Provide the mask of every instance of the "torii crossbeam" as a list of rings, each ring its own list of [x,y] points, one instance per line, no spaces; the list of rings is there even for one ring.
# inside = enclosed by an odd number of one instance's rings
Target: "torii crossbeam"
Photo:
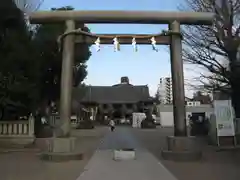
[[[193,12],[172,12],[150,11],[43,11],[39,12],[34,12],[30,14],[30,21],[35,24],[52,23],[60,22],[64,22],[67,20],[72,20],[77,22],[88,23],[113,23],[111,24],[121,23],[128,24],[126,23],[135,24],[168,24],[174,21],[181,23],[179,24],[192,25],[211,25],[213,20],[214,15],[213,13]]]

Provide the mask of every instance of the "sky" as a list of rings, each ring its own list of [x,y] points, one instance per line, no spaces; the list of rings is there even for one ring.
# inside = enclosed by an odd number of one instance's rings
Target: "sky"
[[[121,52],[114,52],[114,49],[112,45],[103,45],[100,52],[96,52],[95,47],[91,46],[92,55],[87,63],[87,67],[88,75],[85,81],[86,84],[95,85],[111,85],[119,83],[122,76],[128,76],[131,84],[136,85],[149,85],[150,94],[153,95],[156,93],[160,77],[167,77],[171,75],[170,68],[170,60],[169,51],[167,46],[158,46],[158,52],[153,51],[151,45],[144,45],[138,46],[138,52],[134,52],[133,47],[130,45],[121,46]],[[71,6],[78,10],[147,10],[172,11],[176,11],[178,6],[184,0],[108,0],[89,0],[85,1],[81,0],[45,0],[39,10],[48,10],[53,7]],[[118,25],[112,24],[89,24],[88,26],[92,33],[108,33],[113,34],[118,33],[141,34],[158,33],[167,28],[166,25],[139,25],[122,24]],[[184,72],[185,74],[185,79],[189,80],[193,76],[191,71],[186,70],[190,68],[185,68]],[[192,93],[186,89],[186,94]]]

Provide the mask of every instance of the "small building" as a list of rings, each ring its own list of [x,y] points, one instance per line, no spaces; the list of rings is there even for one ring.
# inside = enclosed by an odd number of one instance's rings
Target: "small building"
[[[209,118],[210,116],[214,111],[213,106],[210,104],[201,104],[203,105],[193,106],[186,106],[186,115],[187,121],[186,119],[186,124],[189,125],[189,121],[188,117],[189,115],[194,116],[203,116]],[[158,105],[158,109],[160,118],[160,124],[164,127],[173,127],[174,125],[173,107],[173,105]]]
[[[147,85],[133,85],[129,83],[128,77],[122,77],[120,83],[112,86],[84,86],[73,89],[73,99],[77,101],[81,104],[86,107],[92,104],[96,105],[98,110],[96,119],[102,119],[106,116],[114,118],[127,118],[131,117],[133,112],[142,112],[148,108],[152,107],[153,101],[149,93],[149,89]]]

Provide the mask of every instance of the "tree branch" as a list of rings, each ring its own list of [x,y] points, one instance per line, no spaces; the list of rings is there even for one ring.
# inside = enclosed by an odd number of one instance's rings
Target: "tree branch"
[[[199,65],[199,67],[202,67],[210,73],[209,75],[200,74],[200,77],[204,79],[204,82],[200,81],[206,85],[207,82],[211,88],[215,86],[221,89],[221,85],[225,90],[226,88],[225,86],[229,87],[230,82],[231,74],[228,69],[228,64],[233,61],[236,59],[237,51],[240,44],[239,36],[240,32],[240,13],[240,0],[218,0],[220,1],[212,0],[185,0],[187,6],[183,6],[182,10],[192,10],[198,12],[214,12],[216,16],[213,27],[209,26],[197,26],[193,27],[187,26],[183,26],[182,31],[184,39],[183,42],[183,60],[189,63]],[[227,64],[223,64],[226,60]]]

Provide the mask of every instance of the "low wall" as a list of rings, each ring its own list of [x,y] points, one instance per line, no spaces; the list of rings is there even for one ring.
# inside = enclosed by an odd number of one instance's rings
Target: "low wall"
[[[17,121],[19,120],[13,121],[0,121],[0,145],[9,144],[16,144],[25,145],[33,143],[35,138],[34,135],[34,118],[29,118],[29,120],[23,121]]]

